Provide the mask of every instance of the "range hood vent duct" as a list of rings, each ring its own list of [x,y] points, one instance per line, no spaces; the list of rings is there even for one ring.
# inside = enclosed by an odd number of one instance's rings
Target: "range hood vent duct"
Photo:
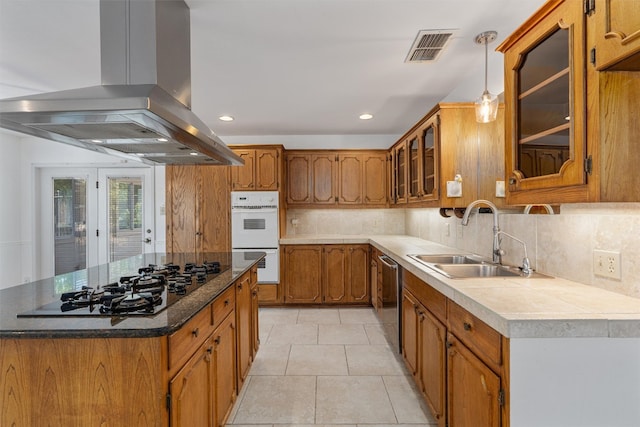
[[[190,51],[190,12],[183,0],[100,0],[101,77],[103,85],[0,100],[0,126],[15,131],[109,154],[118,154],[152,164],[184,164],[243,165],[243,160],[224,144],[191,110]]]

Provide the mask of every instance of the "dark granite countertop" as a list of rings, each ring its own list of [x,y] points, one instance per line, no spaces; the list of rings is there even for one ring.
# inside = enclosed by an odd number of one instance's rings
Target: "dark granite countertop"
[[[171,254],[157,253],[140,255],[114,262],[5,289],[0,290],[0,338],[85,338],[108,337],[154,337],[168,335],[176,331],[198,312],[204,308],[226,289],[238,278],[265,256],[264,252],[245,252],[192,254]],[[165,309],[155,314],[140,316],[76,316],[54,317],[18,317],[18,315],[56,301],[60,301],[60,294],[82,288],[83,285],[94,286],[102,286],[118,280],[120,276],[136,274],[139,268],[151,264],[158,265],[172,263],[182,266],[187,262],[201,263],[204,261],[218,261],[224,266],[229,266],[227,270],[211,278],[203,285],[184,296]]]

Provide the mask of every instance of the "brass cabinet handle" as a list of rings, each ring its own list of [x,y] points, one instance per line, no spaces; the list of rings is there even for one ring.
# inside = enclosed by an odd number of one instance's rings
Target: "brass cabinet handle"
[[[199,333],[199,328],[195,328],[192,332],[192,334],[194,337],[198,337]]]
[[[472,329],[472,325],[470,323],[466,322],[464,322],[463,325],[464,330],[466,331],[470,331]]]
[[[219,345],[221,341],[221,337],[219,336],[214,339],[214,343],[217,345]]]

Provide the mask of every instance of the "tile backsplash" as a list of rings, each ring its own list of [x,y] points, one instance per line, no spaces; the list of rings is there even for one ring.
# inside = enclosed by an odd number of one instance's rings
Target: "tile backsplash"
[[[366,234],[405,234],[405,216],[404,209],[288,209],[287,214],[287,225],[286,234],[290,236],[298,235],[337,234],[347,234],[351,235]]]
[[[527,215],[506,210],[499,214],[500,229],[526,242],[529,259],[536,270],[553,276],[587,284],[634,297],[640,298],[640,203],[563,204],[558,215]],[[460,218],[441,218],[438,209],[405,209],[405,233],[489,257],[492,251],[493,214],[473,214],[468,226],[462,227]],[[619,252],[621,256],[621,280],[610,279],[596,276],[593,271],[593,253],[594,249]],[[520,266],[524,252],[522,244],[504,237],[502,248],[506,251],[502,262]]]
[[[640,203],[562,204],[560,214],[552,215],[538,214],[526,215],[518,211],[502,210],[499,215],[500,229],[525,242],[532,266],[539,272],[598,287],[640,299]],[[468,226],[462,226],[460,219],[455,217],[445,218],[439,215],[439,209],[292,209],[287,211],[287,235],[342,234],[346,235],[369,234],[404,234],[418,237],[491,258],[493,217],[492,213],[472,215]],[[604,278],[594,275],[593,253],[595,249],[619,252],[621,256],[621,280]],[[520,266],[524,254],[523,245],[505,237],[502,246],[505,252],[502,262]]]

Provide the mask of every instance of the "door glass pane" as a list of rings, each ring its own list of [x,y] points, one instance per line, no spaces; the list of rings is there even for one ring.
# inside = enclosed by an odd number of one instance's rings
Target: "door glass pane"
[[[558,27],[550,34],[526,54],[518,73],[518,168],[525,177],[541,176],[558,173],[562,165],[566,159],[562,160],[562,153],[570,150],[571,123],[570,70],[569,60],[570,56],[569,31]],[[540,153],[547,153],[554,150],[554,162],[548,163],[546,167],[540,167],[541,162]]]
[[[433,126],[429,126],[424,132],[423,136],[424,144],[424,155],[423,162],[424,166],[423,177],[423,186],[425,194],[433,194],[435,189],[435,132]]]
[[[405,187],[405,151],[404,147],[397,149],[396,156],[396,160],[397,164],[396,171],[397,195],[398,198],[403,198],[406,196]]]
[[[409,186],[410,196],[414,197],[418,197],[419,187],[418,167],[419,151],[419,142],[417,137],[410,141],[409,146],[409,154],[410,158],[409,165]]]
[[[55,275],[62,274],[86,268],[86,180],[73,178],[53,178],[54,225],[54,243]]]
[[[108,179],[108,186],[109,190],[108,199],[109,218],[108,222],[109,254],[109,262],[114,261],[143,253],[143,247],[143,189],[142,178],[138,177],[130,178],[118,177]]]

